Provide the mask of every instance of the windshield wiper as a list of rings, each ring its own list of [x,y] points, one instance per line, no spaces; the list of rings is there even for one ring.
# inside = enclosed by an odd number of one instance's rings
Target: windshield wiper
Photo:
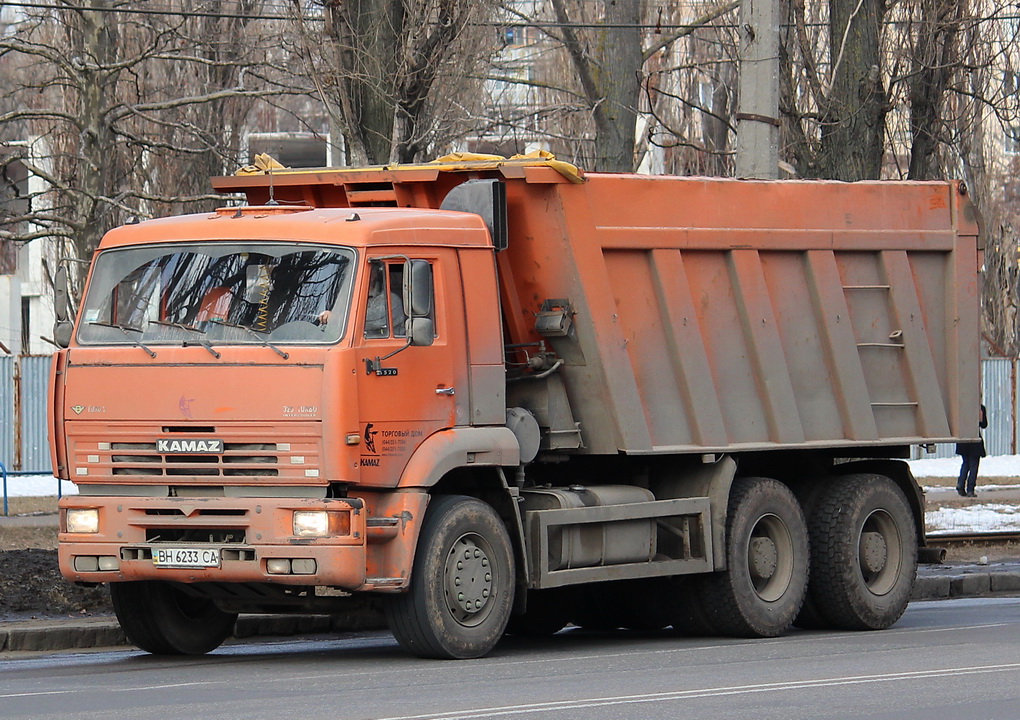
[[[285,352],[261,336],[253,329],[245,325],[231,323],[218,319],[211,319],[210,322],[227,327],[239,328],[244,330],[262,345],[271,349],[284,359],[289,359],[289,354]]]
[[[98,326],[115,328],[119,330],[136,346],[142,349],[152,358],[156,358],[157,354],[148,347],[138,340],[131,338],[129,331],[141,334],[145,331],[140,328],[128,325],[113,324],[100,321],[92,321],[85,324]]]
[[[163,326],[181,329],[203,335],[207,334],[205,331],[197,327],[176,322],[156,320],[152,320],[151,323]],[[221,353],[214,349],[210,342],[204,338],[199,338],[198,343],[217,359],[221,358]],[[190,344],[185,340],[182,345],[186,347]]]

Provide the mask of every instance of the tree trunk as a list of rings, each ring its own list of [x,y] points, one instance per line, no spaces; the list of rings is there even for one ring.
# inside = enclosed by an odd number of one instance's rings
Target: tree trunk
[[[593,45],[586,47],[574,29],[563,0],[553,0],[557,21],[563,24],[563,38],[596,126],[595,143],[595,170],[609,172],[630,172],[634,170],[634,152],[637,112],[640,93],[640,79],[643,63],[639,25],[642,14],[642,3],[631,0],[624,2],[605,1],[604,15],[606,27],[599,32]]]
[[[913,71],[909,84],[910,122],[912,141],[908,179],[915,180],[935,179],[938,174],[935,164],[935,154],[944,122],[942,112],[950,78],[960,62],[958,42],[960,23],[964,13],[965,0],[921,0],[921,15],[913,60]]]
[[[106,0],[88,0],[85,11],[77,13],[81,28],[80,34],[72,30],[72,42],[78,44],[77,54],[82,60],[78,67],[79,81],[78,114],[80,129],[78,189],[74,194],[73,216],[81,220],[74,241],[77,257],[88,258],[98,245],[103,234],[110,226],[110,206],[102,200],[112,195],[113,173],[110,165],[114,155],[110,151],[114,144],[112,129],[107,121],[105,110],[113,103],[116,84],[108,69],[114,62],[118,35],[113,14],[106,11],[112,4]]]
[[[832,71],[831,85],[823,115],[818,177],[851,181],[880,178],[884,141],[884,120],[889,106],[881,75],[880,34],[885,12],[885,0],[829,0],[830,18],[829,36]]]

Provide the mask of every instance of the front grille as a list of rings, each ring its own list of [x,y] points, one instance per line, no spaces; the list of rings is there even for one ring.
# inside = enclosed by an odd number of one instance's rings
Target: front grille
[[[267,451],[276,452],[277,444],[263,443],[225,443],[223,455],[171,454],[161,454],[156,451],[156,443],[111,443],[111,449],[116,451],[131,450],[133,454],[114,454],[110,457],[113,464],[112,475],[149,476],[203,476],[226,477],[255,476],[278,476],[279,455],[261,454]]]
[[[157,443],[113,442],[110,449],[119,453],[111,455],[112,474],[136,476],[207,476],[218,477],[269,476],[274,477],[280,475],[277,466],[279,462],[278,447],[277,443],[225,443],[223,455],[174,454],[157,452]]]
[[[219,484],[271,478],[276,482],[305,484],[312,478],[318,478],[321,459],[321,426],[318,422],[300,423],[284,423],[283,433],[280,425],[258,424],[229,424],[217,426],[169,426],[140,423],[116,423],[97,431],[91,422],[68,422],[72,478],[79,482],[101,482],[106,479],[136,478],[141,481],[178,483],[187,480]],[[222,452],[181,452],[186,443],[211,439],[222,441]],[[166,442],[161,452],[158,440],[181,440],[169,451]]]

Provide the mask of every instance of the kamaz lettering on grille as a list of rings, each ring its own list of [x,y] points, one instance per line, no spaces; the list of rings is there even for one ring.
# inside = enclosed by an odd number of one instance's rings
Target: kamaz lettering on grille
[[[192,453],[223,453],[223,440],[213,439],[157,439],[157,451],[161,453],[179,453],[183,454]]]

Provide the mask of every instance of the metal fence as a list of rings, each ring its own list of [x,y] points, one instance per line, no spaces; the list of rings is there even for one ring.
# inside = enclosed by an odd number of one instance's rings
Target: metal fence
[[[982,433],[988,455],[1008,455],[1017,454],[1019,425],[1018,416],[1018,360],[1003,358],[990,358],[982,361],[982,401],[986,408],[988,426]],[[919,446],[913,446],[911,453],[912,459],[933,458],[947,458],[955,455],[955,444],[936,444],[934,453],[929,453]]]
[[[48,441],[47,414],[48,379],[52,356],[0,356],[0,463],[9,471],[51,473]],[[987,410],[988,426],[983,433],[988,455],[1002,455],[1017,454],[1020,443],[1020,415],[1017,360],[993,358],[982,361],[982,397]],[[934,453],[928,453],[916,446],[912,448],[912,458],[943,458],[955,455],[955,444],[937,444]]]
[[[52,356],[0,356],[0,463],[10,472],[37,472],[41,474],[52,472],[48,443],[47,410],[48,380]]]

